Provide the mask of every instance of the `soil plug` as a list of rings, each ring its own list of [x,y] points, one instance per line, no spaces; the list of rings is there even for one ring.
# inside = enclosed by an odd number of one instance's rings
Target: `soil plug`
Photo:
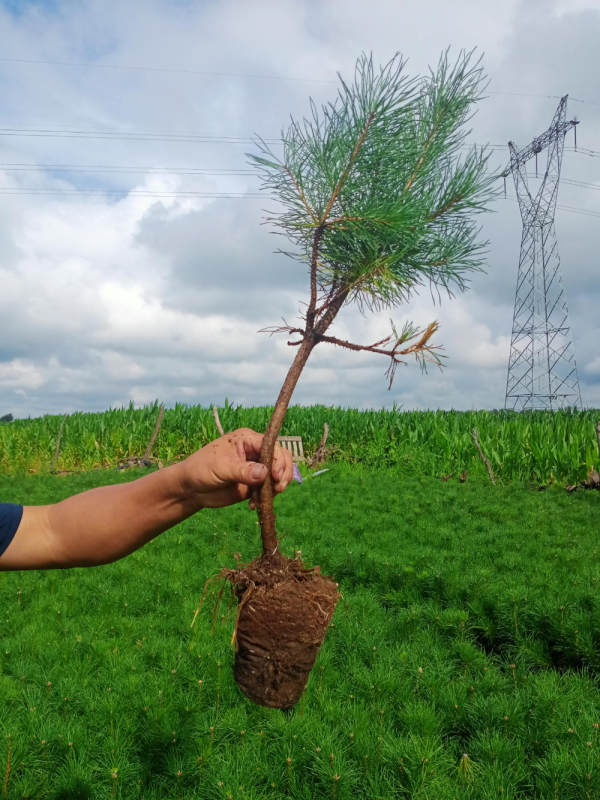
[[[306,567],[300,558],[289,559],[280,552],[273,507],[274,488],[271,473],[274,451],[293,392],[312,350],[325,343],[352,351],[375,353],[390,359],[386,374],[390,389],[398,366],[412,356],[425,368],[428,361],[441,367],[440,347],[430,343],[439,326],[434,321],[421,330],[409,322],[372,343],[358,344],[332,335],[331,326],[342,307],[354,303],[361,311],[393,308],[406,302],[422,284],[449,293],[466,288],[464,273],[481,267],[484,245],[477,242],[479,230],[473,219],[495,195],[493,176],[487,174],[488,154],[475,146],[466,156],[463,149],[474,104],[483,96],[483,70],[471,53],[461,51],[454,65],[449,64],[447,51],[427,77],[410,79],[405,73],[406,61],[398,54],[378,70],[365,53],[357,61],[353,81],[341,81],[337,99],[319,109],[311,100],[311,119],[293,120],[281,139],[281,155],[276,155],[262,138],[255,139],[259,154],[249,156],[262,177],[262,188],[268,190],[284,210],[268,220],[293,242],[294,253],[285,253],[307,265],[309,294],[299,323],[265,329],[266,333],[284,333],[295,353],[266,430],[259,459],[267,468],[267,478],[254,497],[260,524],[263,553],[249,564],[221,573],[233,586],[239,604],[234,636],[236,650],[234,676],[242,691],[257,704],[290,709],[301,696],[331,620],[339,595],[336,581],[322,575],[318,566]]]

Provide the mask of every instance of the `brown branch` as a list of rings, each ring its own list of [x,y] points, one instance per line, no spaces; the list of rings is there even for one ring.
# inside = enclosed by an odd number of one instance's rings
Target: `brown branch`
[[[275,517],[273,505],[274,490],[271,470],[276,442],[282,426],[292,394],[308,358],[316,343],[312,337],[305,337],[294,359],[282,386],[264,436],[259,459],[267,468],[267,477],[255,494],[255,502],[258,510],[264,554],[276,558],[279,552],[279,545],[275,525]]]
[[[384,219],[367,217],[357,216],[342,216],[328,221],[324,224],[329,227],[339,223],[346,222],[358,222],[362,221],[369,222],[374,222],[380,224],[389,226],[393,224],[389,221]]]
[[[361,284],[365,284],[379,273],[383,273],[387,268],[387,258],[383,257],[378,260],[368,271],[362,274],[351,283],[345,285],[349,293],[360,288]]]
[[[297,192],[300,199],[307,211],[309,215],[315,223],[318,223],[319,221],[317,216],[310,207],[302,190],[295,177],[287,165],[283,165],[288,174]]]
[[[349,291],[348,287],[342,287],[333,297],[329,303],[325,307],[324,312],[315,326],[313,333],[313,337],[315,337],[315,344],[318,339],[329,327],[345,301],[348,295]]]
[[[393,347],[386,349],[380,346],[391,341],[394,336],[391,335],[371,345],[360,345],[334,337],[315,334],[317,342],[326,342],[355,351],[366,351],[384,355],[392,359],[385,375],[389,377],[388,390],[392,386],[397,366],[406,363],[399,356],[414,355],[424,360],[428,355],[438,367],[441,363],[439,357],[433,352],[441,347],[429,345],[428,341],[438,328],[438,322],[432,322],[423,332],[419,340],[405,348],[401,349],[401,345],[408,341],[416,335],[397,338]]]
[[[348,164],[341,175],[335,188],[334,189],[327,206],[321,218],[321,224],[325,223],[336,199],[351,170],[353,163],[357,156],[366,138],[370,126],[375,116],[375,112],[371,112],[351,156]]]
[[[313,331],[317,299],[317,271],[319,247],[325,227],[321,224],[316,228],[313,240],[310,275],[310,288],[311,292],[310,301],[306,315],[306,332],[309,333]]]
[[[450,200],[443,206],[432,214],[428,219],[428,223],[434,220],[443,214],[455,205],[461,200],[465,198],[463,194],[458,194]]]
[[[423,149],[423,151],[409,179],[404,187],[403,192],[408,191],[416,178],[417,174],[425,159],[427,152],[430,147],[439,127],[439,113],[433,128],[428,137]]]
[[[292,327],[286,324],[281,326],[272,326],[274,327],[260,329],[258,332],[261,333],[268,333],[271,335],[279,333],[288,333],[286,334],[297,333],[304,335],[306,331],[303,329]]]
[[[435,356],[432,351],[440,348],[436,346],[427,345],[428,341],[438,328],[438,323],[434,322],[429,325],[418,341],[403,349],[399,349],[402,344],[408,340],[401,337],[397,339],[393,347],[389,349],[385,349],[380,346],[391,341],[393,337],[391,335],[371,345],[361,345],[344,340],[339,339],[336,337],[321,335],[317,335],[318,342],[325,342],[356,351],[366,351],[385,355],[391,358],[397,363],[405,363],[398,359],[398,356],[417,354],[421,352],[427,352]]]
[[[484,454],[479,441],[477,429],[473,429],[472,434],[475,444],[479,452],[481,458],[487,468],[491,483],[495,485],[495,480],[493,472],[489,461]]]
[[[326,297],[323,302],[320,306],[316,308],[315,313],[316,316],[323,312],[328,306],[331,302],[337,291],[339,286],[339,278],[337,274],[334,274],[334,278],[331,285]]]

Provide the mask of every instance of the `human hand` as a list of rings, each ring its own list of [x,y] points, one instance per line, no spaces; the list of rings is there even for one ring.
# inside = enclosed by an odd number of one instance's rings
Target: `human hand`
[[[251,498],[252,488],[263,483],[267,474],[267,468],[257,461],[264,436],[246,427],[226,434],[197,451],[178,465],[182,471],[182,482],[185,495],[193,498],[198,507],[218,508]],[[275,493],[282,492],[290,482],[293,472],[292,453],[276,444],[272,468],[272,475]]]

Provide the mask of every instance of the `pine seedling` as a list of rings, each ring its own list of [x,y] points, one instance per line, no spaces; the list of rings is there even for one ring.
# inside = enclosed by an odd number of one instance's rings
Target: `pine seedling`
[[[472,761],[467,753],[463,753],[460,759],[458,767],[458,773],[460,780],[464,782],[468,782],[472,780],[473,774],[473,770]]]
[[[7,736],[7,750],[6,765],[3,784],[3,795],[7,795],[9,782],[11,771],[12,740],[11,736]]]
[[[239,604],[236,632],[235,678],[242,689],[256,703],[284,708],[293,706],[301,695],[338,600],[337,584],[321,576],[318,568],[306,569],[300,559],[287,559],[280,553],[273,506],[274,491],[271,470],[275,445],[295,387],[312,351],[327,343],[354,352],[368,352],[389,358],[387,377],[390,388],[398,366],[413,356],[424,368],[428,362],[441,366],[440,346],[432,343],[438,326],[434,321],[421,330],[409,321],[370,344],[353,343],[332,334],[332,324],[343,307],[353,305],[361,312],[391,309],[407,301],[418,288],[428,285],[434,295],[466,288],[466,273],[481,267],[483,247],[474,218],[494,195],[486,168],[487,155],[482,148],[462,153],[473,105],[483,96],[483,69],[472,53],[461,52],[453,66],[444,52],[435,71],[423,79],[407,77],[405,60],[398,54],[377,71],[371,57],[363,54],[357,61],[353,81],[342,80],[337,99],[319,109],[311,100],[311,118],[292,122],[282,137],[282,154],[278,157],[264,140],[257,139],[258,154],[249,156],[261,174],[263,187],[279,202],[282,210],[266,219],[294,245],[290,255],[308,266],[309,297],[300,324],[266,329],[271,333],[285,333],[296,354],[282,386],[264,436],[259,460],[267,466],[267,478],[255,495],[264,554],[245,567],[223,573],[236,588]],[[299,653],[298,640],[306,643]]]

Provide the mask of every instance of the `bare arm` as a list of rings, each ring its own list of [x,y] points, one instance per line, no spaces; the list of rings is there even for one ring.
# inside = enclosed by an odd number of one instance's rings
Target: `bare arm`
[[[132,552],[159,534],[203,508],[224,506],[249,498],[252,487],[261,484],[266,476],[266,468],[256,462],[263,436],[248,429],[241,429],[212,442],[183,461],[129,483],[96,488],[71,497],[54,505],[38,506],[25,506],[22,519],[14,538],[0,558],[0,570],[32,569],[98,565],[116,560]],[[291,454],[279,447],[272,471],[277,491],[282,491],[292,478]]]

